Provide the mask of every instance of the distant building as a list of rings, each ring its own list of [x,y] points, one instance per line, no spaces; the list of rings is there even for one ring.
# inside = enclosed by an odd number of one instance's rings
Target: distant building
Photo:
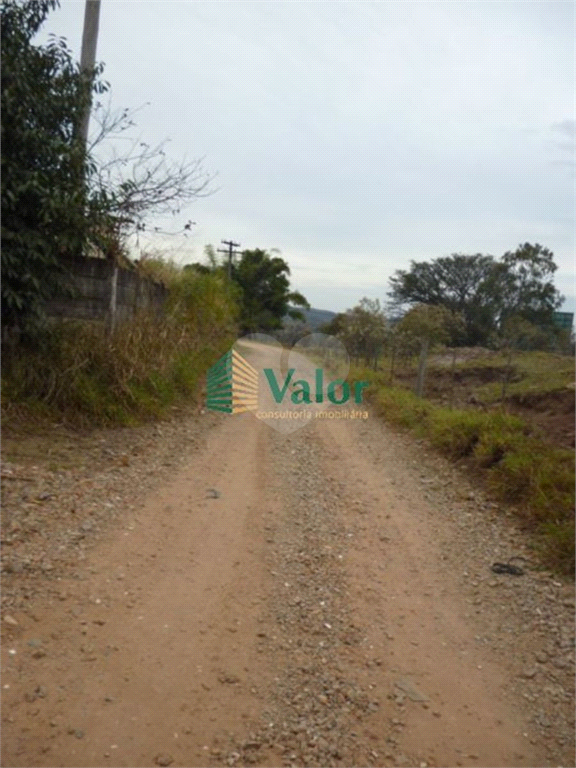
[[[571,331],[573,326],[574,313],[566,312],[554,312],[553,318],[555,326],[564,330]]]

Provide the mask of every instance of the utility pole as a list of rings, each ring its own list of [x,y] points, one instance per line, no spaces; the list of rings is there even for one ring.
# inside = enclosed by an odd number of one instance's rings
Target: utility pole
[[[239,254],[239,252],[232,250],[236,247],[240,247],[240,243],[236,243],[232,241],[221,240],[221,243],[228,246],[228,249],[217,249],[217,252],[226,253],[228,254],[228,268],[227,272],[229,282],[231,279],[231,273],[232,257]]]
[[[86,0],[85,7],[84,23],[80,64],[82,73],[89,77],[95,65],[101,0]],[[80,127],[80,132],[79,137],[85,147],[86,146],[89,126],[91,107],[91,96],[87,103]]]

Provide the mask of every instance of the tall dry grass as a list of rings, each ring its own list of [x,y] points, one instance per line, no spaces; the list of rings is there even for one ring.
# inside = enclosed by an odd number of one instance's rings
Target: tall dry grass
[[[108,332],[104,323],[72,321],[52,322],[37,334],[32,344],[22,345],[4,357],[2,371],[2,400],[5,413],[14,405],[23,406],[31,411],[50,413],[84,424],[132,424],[142,419],[161,416],[175,402],[192,402],[198,393],[198,386],[206,370],[235,341],[238,306],[235,296],[220,275],[204,274],[170,267],[169,294],[163,314],[142,311],[130,321],[118,325],[112,334]]]

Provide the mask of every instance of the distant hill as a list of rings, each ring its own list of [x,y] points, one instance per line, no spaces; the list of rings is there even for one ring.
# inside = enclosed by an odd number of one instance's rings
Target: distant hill
[[[306,318],[306,324],[314,331],[324,324],[329,323],[334,318],[337,313],[331,311],[312,308],[310,309],[305,309],[298,307],[293,307],[301,312]],[[284,326],[299,322],[287,317],[284,319]]]

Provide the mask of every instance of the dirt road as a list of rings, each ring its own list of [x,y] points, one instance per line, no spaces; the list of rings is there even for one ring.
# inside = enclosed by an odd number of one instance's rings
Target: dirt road
[[[98,537],[73,575],[61,575],[26,612],[16,612],[3,645],[3,766],[200,766],[215,765],[542,766],[573,765],[573,641],[571,587],[545,573],[527,572],[523,578],[491,573],[491,562],[527,552],[511,523],[501,516],[446,463],[376,420],[315,420],[287,436],[247,414],[218,416],[203,445],[190,449],[182,469]]]

